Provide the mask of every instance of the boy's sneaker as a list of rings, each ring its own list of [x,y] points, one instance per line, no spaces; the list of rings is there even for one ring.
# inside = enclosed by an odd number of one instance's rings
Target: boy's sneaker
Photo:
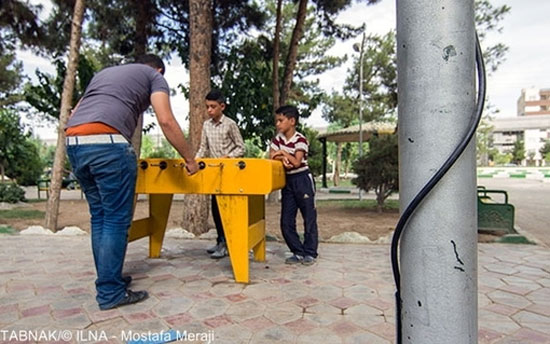
[[[304,258],[302,256],[293,254],[295,255],[293,255],[285,260],[285,263],[288,264],[298,264],[302,262]]]
[[[220,259],[225,257],[228,256],[228,251],[225,243],[221,243],[220,245],[219,243],[219,248],[210,255],[211,258],[214,259]]]
[[[315,263],[317,259],[311,256],[307,255],[303,258],[302,263],[304,265],[311,265]]]
[[[220,243],[217,243],[217,244],[207,249],[206,252],[209,254],[211,254],[218,250],[220,247]]]

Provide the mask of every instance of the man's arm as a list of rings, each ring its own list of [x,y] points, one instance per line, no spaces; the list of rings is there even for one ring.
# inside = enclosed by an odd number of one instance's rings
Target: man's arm
[[[151,103],[156,114],[160,126],[165,136],[170,143],[186,161],[186,167],[190,175],[198,172],[198,165],[192,155],[191,150],[184,136],[182,131],[173,114],[170,104],[169,95],[163,92],[154,92],[151,96]]]

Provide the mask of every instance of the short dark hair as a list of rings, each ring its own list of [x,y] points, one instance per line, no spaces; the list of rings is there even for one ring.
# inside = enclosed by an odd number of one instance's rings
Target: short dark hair
[[[225,103],[225,98],[223,94],[220,90],[214,89],[216,90],[212,90],[206,95],[205,99],[208,100],[212,101],[216,101],[221,104],[221,103]]]
[[[139,56],[135,59],[135,63],[143,64],[148,65],[156,69],[160,68],[161,70],[161,74],[164,75],[165,71],[165,66],[161,58],[156,55],[152,54],[147,54]]]
[[[299,118],[299,114],[298,110],[295,106],[291,105],[283,105],[278,108],[275,112],[275,114],[279,114],[283,115],[288,118],[294,118],[296,123],[297,124],[298,124]]]

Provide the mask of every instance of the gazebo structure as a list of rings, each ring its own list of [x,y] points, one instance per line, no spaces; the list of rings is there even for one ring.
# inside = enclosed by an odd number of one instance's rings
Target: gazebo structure
[[[360,142],[360,132],[359,125],[355,125],[330,132],[322,133],[318,135],[317,139],[321,141],[323,147],[322,150],[323,154],[322,177],[322,187],[327,188],[327,181],[326,177],[327,169],[327,141],[334,142]],[[377,121],[371,121],[361,125],[361,128],[363,141],[367,141],[372,135],[387,134],[391,134],[395,133],[397,127],[396,123]]]

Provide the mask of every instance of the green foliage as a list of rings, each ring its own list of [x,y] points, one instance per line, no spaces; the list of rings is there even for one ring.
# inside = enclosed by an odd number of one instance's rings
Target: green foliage
[[[523,140],[518,139],[514,144],[513,148],[511,152],[512,156],[512,161],[517,164],[520,165],[523,160],[525,159],[526,155],[525,147],[524,142]]]
[[[261,145],[258,141],[257,139],[246,139],[245,141],[244,139],[245,147],[245,152],[244,157],[249,158],[265,158],[266,154],[266,152],[265,151],[261,149]]]
[[[375,191],[377,203],[380,211],[381,211],[385,200],[394,192],[398,190],[398,158],[397,135],[383,135],[381,136],[373,136],[369,141],[370,148],[368,153],[362,158],[356,161],[353,165],[353,169],[357,176],[352,182],[360,188],[366,191],[373,189]]]
[[[155,144],[152,137],[148,135],[144,135],[142,140],[141,151],[141,158],[163,158],[172,159],[179,158],[179,154],[177,152],[165,138],[160,138],[160,145]]]
[[[43,115],[44,119],[51,121],[55,121],[59,118],[61,103],[61,98],[66,70],[66,65],[64,59],[58,58],[52,62],[56,67],[56,76],[52,75],[36,70],[36,75],[38,79],[38,84],[34,85],[29,83],[25,87],[25,99],[39,114]],[[80,56],[77,71],[77,81],[73,94],[72,105],[75,106],[79,99],[83,94],[92,77],[99,67],[92,57],[88,57],[84,54]]]
[[[3,176],[8,169],[14,167],[18,158],[22,154],[24,145],[29,134],[25,134],[23,125],[20,123],[20,119],[17,113],[14,110],[5,108],[0,110],[0,174]]]
[[[488,166],[490,157],[497,152],[493,147],[493,143],[492,132],[494,128],[490,123],[491,118],[487,115],[482,117],[476,132],[476,149],[477,159],[478,166]]]
[[[324,207],[330,207],[353,208],[358,208],[370,210],[378,209],[378,205],[376,200],[369,200],[371,199],[364,200],[347,199],[343,200],[317,200],[317,207],[321,208]],[[399,208],[399,200],[386,200],[383,208],[384,210],[397,211]]]
[[[321,142],[317,138],[318,132],[312,129],[307,127],[302,127],[301,131],[306,137],[309,143],[307,159],[309,169],[314,176],[318,176],[322,174],[322,167],[323,159],[322,150],[322,146]]]
[[[477,32],[480,40],[483,44],[489,32],[493,32],[502,33],[502,28],[501,23],[505,16],[509,13],[511,9],[509,6],[505,5],[494,7],[489,0],[477,0],[474,2],[475,10],[475,20]],[[487,71],[489,75],[495,72],[505,59],[505,55],[509,49],[507,46],[501,43],[497,43],[493,45],[488,45],[482,44],[483,48],[483,55],[485,62]]]
[[[257,139],[262,145],[261,149],[265,149],[267,141],[274,135],[273,117],[271,113],[271,71],[268,57],[264,55],[264,50],[261,46],[262,42],[246,41],[240,46],[233,48],[227,57],[224,65],[221,70],[222,75],[220,88],[228,100],[228,105],[224,113],[238,123],[241,133],[245,139]]]
[[[4,225],[0,225],[0,234],[15,234],[16,232],[17,231],[13,228],[9,226]]]
[[[507,153],[501,154],[503,153],[496,152],[493,156],[493,160],[496,166],[508,164],[512,161],[513,156],[511,153]]]
[[[6,175],[17,180],[18,185],[35,185],[37,180],[39,179],[45,166],[39,152],[41,143],[38,140],[28,137],[19,148],[19,153],[14,161],[6,169]]]
[[[15,203],[25,200],[25,191],[15,183],[0,183],[0,202]]]
[[[0,106],[13,105],[22,99],[22,96],[18,93],[19,87],[23,79],[22,74],[22,63],[15,60],[15,53],[8,53],[0,55]]]
[[[550,140],[546,140],[544,144],[539,150],[540,154],[544,157],[546,157],[550,152]]]
[[[44,218],[45,213],[42,211],[37,210],[33,209],[21,209],[15,208],[17,209],[7,210],[0,210],[0,218],[9,219],[40,219]]]

